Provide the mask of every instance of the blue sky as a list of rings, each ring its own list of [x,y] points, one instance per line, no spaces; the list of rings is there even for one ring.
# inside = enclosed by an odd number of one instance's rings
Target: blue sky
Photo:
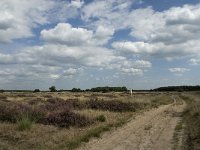
[[[74,87],[78,87],[84,89],[99,86],[124,86],[135,89],[149,89],[162,86],[179,85],[196,85],[200,84],[199,78],[200,70],[200,0],[194,0],[120,0],[116,1],[112,0],[70,0],[35,0],[31,1],[23,0],[0,0],[0,89],[33,89],[37,88],[45,90],[54,85],[59,89],[70,89]]]

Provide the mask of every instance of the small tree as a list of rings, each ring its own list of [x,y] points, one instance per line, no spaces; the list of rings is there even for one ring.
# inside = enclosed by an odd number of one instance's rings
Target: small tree
[[[49,88],[50,92],[56,92],[57,91],[55,86],[52,86]]]
[[[41,91],[39,89],[35,89],[33,92],[36,93]]]

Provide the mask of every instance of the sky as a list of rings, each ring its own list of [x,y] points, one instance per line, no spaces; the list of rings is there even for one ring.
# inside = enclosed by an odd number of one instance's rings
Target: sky
[[[200,0],[96,0],[34,0],[30,1],[24,0],[0,0],[0,89],[23,89],[32,90],[38,88],[46,91],[50,86],[54,85],[59,89],[67,89],[78,88],[85,89],[100,86],[124,86],[135,89],[150,89],[162,86],[185,85],[199,85],[200,67]]]

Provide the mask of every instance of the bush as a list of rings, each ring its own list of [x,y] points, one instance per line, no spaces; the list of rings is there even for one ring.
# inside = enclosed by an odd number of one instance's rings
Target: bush
[[[101,122],[105,122],[106,121],[106,117],[103,115],[99,115],[101,116],[97,116],[96,119],[97,121]]]
[[[58,98],[50,98],[46,101],[47,103],[42,107],[50,111],[63,110],[67,109],[68,110],[77,109],[81,109],[86,108],[86,107],[85,103],[81,102],[77,99],[73,99],[65,100]]]
[[[77,126],[80,127],[85,126],[91,123],[91,121],[87,118],[85,116],[81,116],[81,115],[75,113],[68,110],[66,110],[62,112],[55,112],[51,113],[45,118],[44,123],[45,124],[55,125],[61,127]]]
[[[86,103],[88,107],[92,109],[107,110],[117,112],[135,111],[136,110],[136,106],[138,106],[134,103],[127,103],[116,100],[109,101],[99,100],[95,99],[97,100],[91,100]]]
[[[53,125],[55,125],[61,127],[78,126],[80,127],[88,125],[93,122],[88,118],[79,114],[73,113],[71,108],[76,107],[80,108],[81,107],[78,100],[71,100],[67,102],[61,99],[48,99],[45,105],[45,102],[41,105],[32,106],[28,104],[18,103],[10,103],[0,102],[0,119],[1,121],[5,121],[15,123],[17,122],[18,125],[20,130],[28,129],[29,127],[33,122],[38,123]]]
[[[72,108],[75,109],[83,109],[87,107],[85,104],[85,103],[82,102],[77,99],[69,99],[64,102]]]
[[[27,102],[31,105],[35,105],[41,102],[43,102],[42,99],[43,98],[35,98],[30,100]]]
[[[0,103],[0,120],[2,121],[15,122],[16,114],[15,115],[16,112],[14,108],[13,110],[13,105],[8,105],[4,103]]]
[[[18,120],[17,121],[18,128],[20,131],[29,130],[31,127],[33,123],[33,121],[32,120],[27,117],[29,116],[25,117],[24,117]]]
[[[0,95],[0,101],[9,102],[7,99],[7,97],[3,95]]]
[[[46,113],[44,109],[36,108],[32,108],[30,105],[26,104],[20,104],[16,103],[10,104],[1,103],[0,106],[0,120],[3,121],[14,122],[12,123],[17,122],[17,120],[27,116],[33,121],[37,121],[43,119],[46,114]]]
[[[48,101],[47,102],[43,107],[43,108],[49,111],[56,111],[60,110],[60,111],[64,110],[68,110],[72,109],[72,105],[71,107],[65,100],[58,98],[50,98],[46,100]]]
[[[50,95],[43,95],[44,98],[52,98],[54,96]]]
[[[36,93],[41,91],[39,89],[35,89],[33,92]]]

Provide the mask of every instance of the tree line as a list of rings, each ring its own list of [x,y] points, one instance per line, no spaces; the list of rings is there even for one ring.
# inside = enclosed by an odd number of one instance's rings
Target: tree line
[[[107,86],[101,87],[97,87],[89,89],[83,90],[79,88],[73,88],[70,90],[62,90],[64,89],[57,90],[55,86],[51,86],[48,91],[44,91],[39,90],[41,89],[29,90],[8,90],[0,89],[0,93],[7,92],[35,92],[33,93],[40,92],[46,92],[50,91],[51,92],[67,92],[65,91],[72,92],[104,92],[102,93],[111,92],[126,92],[128,91],[127,87],[124,86],[120,87],[111,87]],[[200,91],[200,85],[195,85],[197,86],[174,86],[160,87],[155,89],[147,90],[134,90],[132,91],[139,92],[146,91],[144,92],[153,91],[180,91],[178,92],[187,91]]]
[[[7,92],[35,92],[33,93],[42,92],[48,92],[48,91],[52,92],[67,92],[65,91],[72,92],[105,92],[103,93],[110,92],[124,92],[129,90],[124,86],[122,87],[111,87],[107,86],[103,87],[97,87],[89,89],[83,90],[79,88],[73,88],[70,90],[62,90],[64,89],[57,90],[55,86],[53,86],[49,87],[49,90],[47,91],[41,91],[40,89],[36,89],[32,91],[30,90],[5,90],[1,89],[0,92],[0,93]]]
[[[174,86],[160,87],[152,90],[155,91],[180,91],[178,92],[187,91],[200,91],[200,86],[198,85],[194,86]]]

